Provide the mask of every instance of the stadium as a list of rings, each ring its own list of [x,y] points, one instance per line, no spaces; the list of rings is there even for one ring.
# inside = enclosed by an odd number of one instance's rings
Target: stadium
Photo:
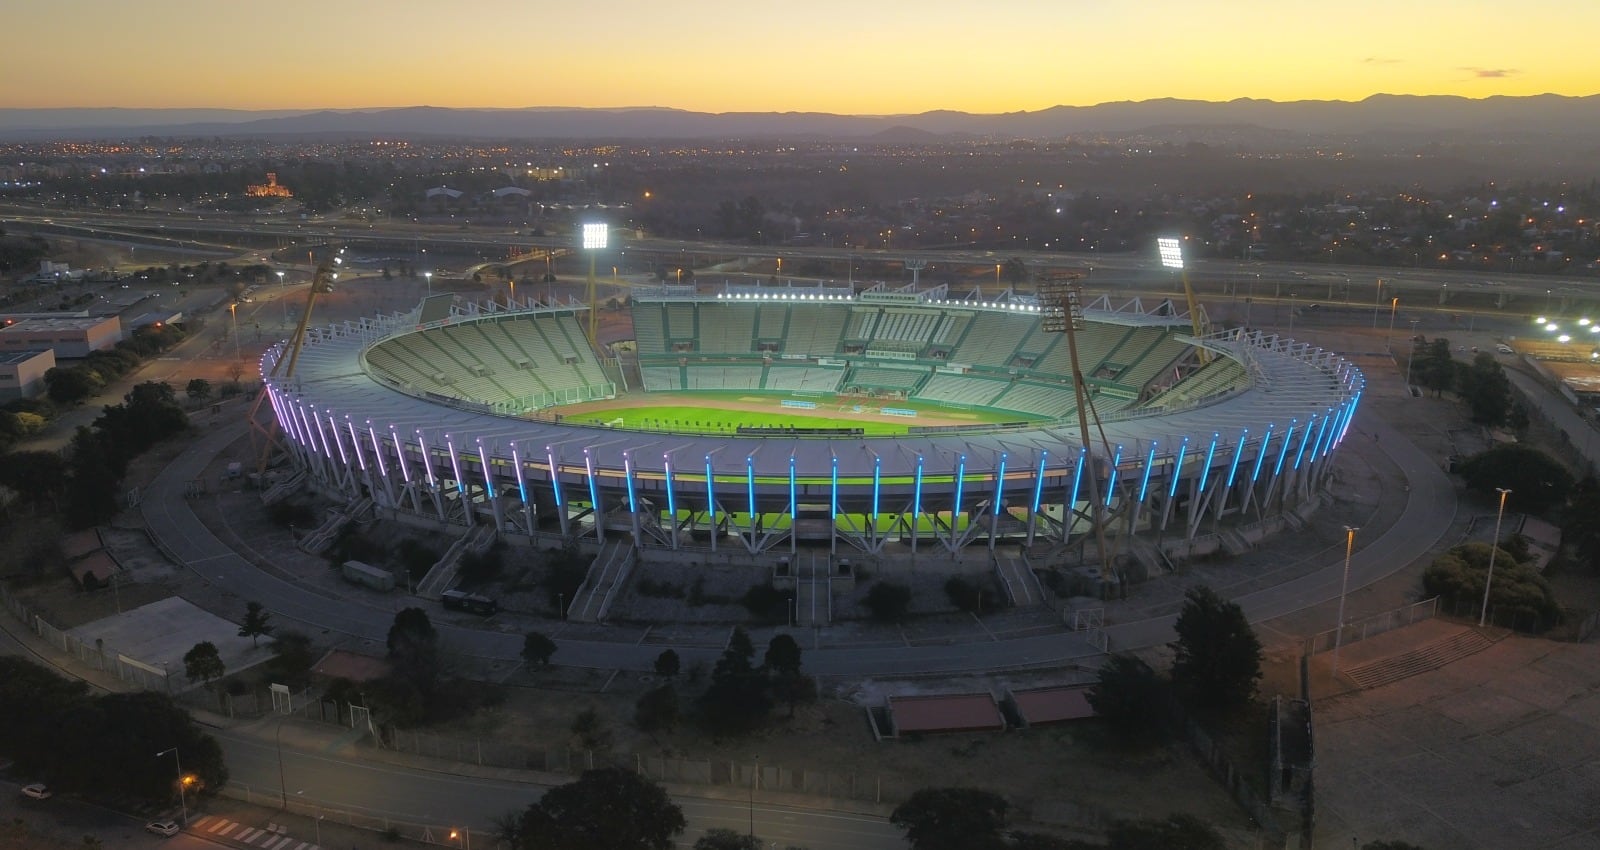
[[[491,530],[504,539],[547,546],[563,541],[783,558],[799,551],[957,557],[971,547],[1021,546],[1048,564],[1100,563],[1103,551],[1139,541],[1179,555],[1215,550],[1227,533],[1268,528],[1315,499],[1360,400],[1364,383],[1359,370],[1331,352],[1258,331],[1231,328],[1195,337],[1189,316],[1165,300],[1149,309],[1136,299],[1114,305],[1105,295],[1083,306],[1075,334],[1086,409],[1078,409],[1067,334],[1053,332],[1035,295],[952,298],[948,290],[793,284],[725,287],[709,295],[690,286],[636,288],[628,301],[634,336],[597,354],[584,329],[588,306],[535,301],[473,304],[433,297],[411,311],[309,330],[290,377],[273,376],[287,344],[268,350],[261,363],[264,384],[295,468],[293,482],[414,524]]]

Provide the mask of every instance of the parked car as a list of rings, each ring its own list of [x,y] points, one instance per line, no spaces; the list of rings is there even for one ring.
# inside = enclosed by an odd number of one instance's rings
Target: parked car
[[[1510,346],[1502,343],[1496,345],[1496,351],[1501,354],[1511,354],[1515,352]]]
[[[168,837],[172,836],[179,832],[182,828],[175,821],[167,820],[149,821],[145,826],[145,831],[158,835]]]
[[[21,794],[26,797],[37,800],[44,800],[49,798],[54,795],[43,783],[34,783],[21,787]]]

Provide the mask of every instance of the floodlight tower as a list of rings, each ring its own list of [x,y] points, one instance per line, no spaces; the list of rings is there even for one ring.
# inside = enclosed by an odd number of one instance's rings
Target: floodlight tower
[[[1042,315],[1041,331],[1066,334],[1081,444],[1088,458],[1092,458],[1089,422],[1092,417],[1104,445],[1107,441],[1082,375],[1076,342],[1076,331],[1084,329],[1086,321],[1082,308],[1081,287],[1076,281],[1083,276],[1075,272],[1058,272],[1040,280],[1037,291]],[[1088,477],[1091,524],[1095,533],[1103,574],[1119,580],[1104,534],[1105,499],[1101,498],[1098,476],[1091,473]],[[1064,518],[1070,531],[1076,505],[1068,505]]]
[[[1175,237],[1160,237],[1157,241],[1162,267],[1177,270],[1181,279],[1191,320],[1193,334],[1197,339],[1205,334],[1204,324],[1196,297],[1188,279],[1182,249],[1182,241]],[[1202,347],[1198,347],[1198,356],[1202,364],[1208,363],[1210,359],[1208,351]]]
[[[587,282],[587,297],[590,309],[589,324],[589,335],[592,346],[598,351],[597,324],[598,314],[595,267],[597,252],[607,249],[608,239],[608,226],[604,223],[583,223],[582,228],[581,248],[588,254],[589,264]]]

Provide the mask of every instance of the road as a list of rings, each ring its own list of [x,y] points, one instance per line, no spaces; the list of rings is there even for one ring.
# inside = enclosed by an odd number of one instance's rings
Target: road
[[[549,787],[516,780],[463,776],[353,760],[324,754],[282,749],[281,784],[278,748],[263,736],[220,730],[211,732],[221,745],[235,786],[247,786],[269,802],[275,795],[335,809],[412,823],[468,826],[475,832],[488,831],[497,816],[523,809]],[[752,828],[765,841],[824,850],[904,850],[902,833],[880,817],[790,807],[765,801],[759,790],[752,799],[736,792],[733,799],[675,797],[689,824],[684,836],[691,841],[710,828],[722,827],[745,833]]]

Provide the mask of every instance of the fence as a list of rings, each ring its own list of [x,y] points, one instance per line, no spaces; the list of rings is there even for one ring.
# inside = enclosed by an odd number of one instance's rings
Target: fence
[[[1346,645],[1437,616],[1440,600],[1438,596],[1346,624],[1342,629],[1328,630],[1308,638],[1303,645],[1303,654],[1307,656],[1333,650],[1337,641]]]
[[[175,686],[167,669],[149,664],[121,653],[101,640],[86,642],[51,624],[45,618],[45,612],[11,595],[4,587],[0,585],[0,601],[30,630],[55,647],[97,670],[112,672],[120,679],[143,689],[171,693],[193,686],[186,680],[180,680]]]

